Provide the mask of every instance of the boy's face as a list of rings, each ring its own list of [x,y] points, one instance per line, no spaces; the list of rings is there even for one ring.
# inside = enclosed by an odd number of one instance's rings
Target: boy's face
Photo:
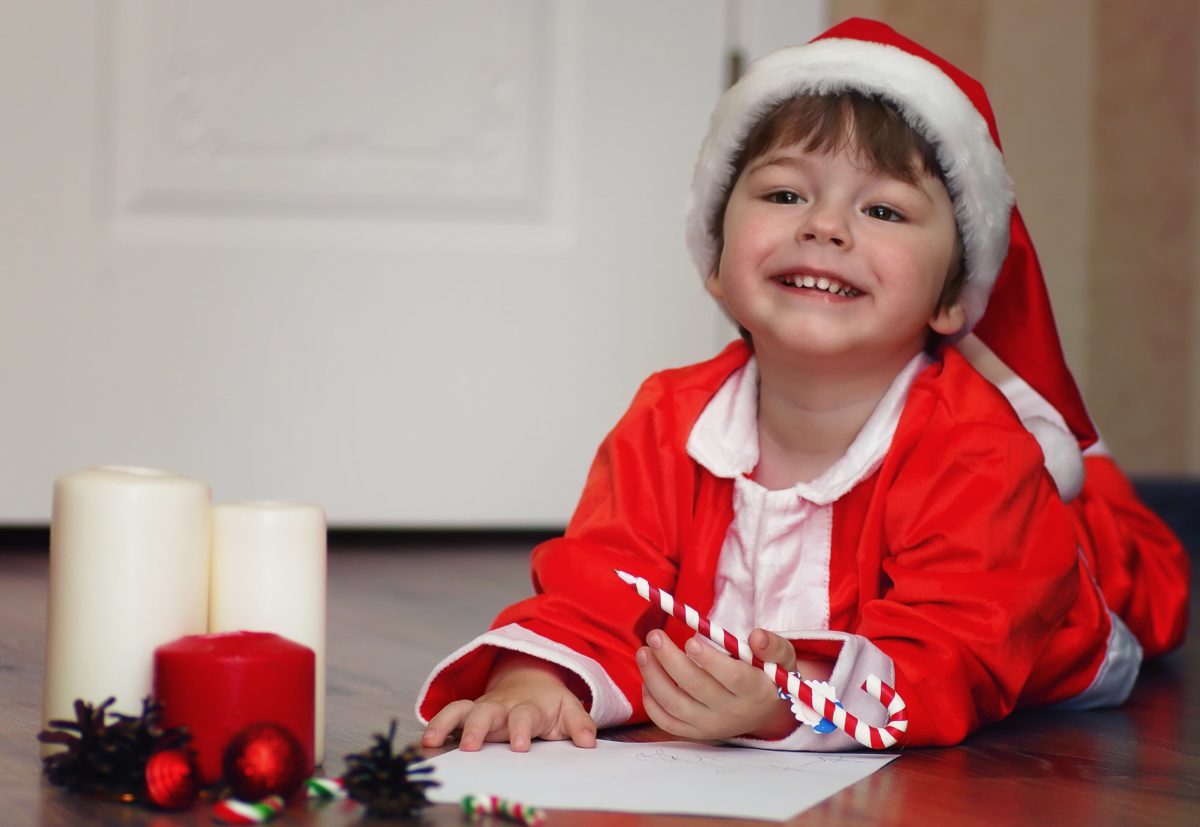
[[[954,255],[957,230],[950,198],[939,178],[924,173],[914,185],[868,168],[851,152],[811,153],[793,145],[772,150],[748,163],[731,192],[724,218],[724,243],[717,270],[706,280],[707,289],[753,337],[756,346],[772,346],[794,355],[880,357],[903,364],[925,346],[930,329],[947,336],[960,330],[964,317],[960,304],[938,310],[938,301]]]

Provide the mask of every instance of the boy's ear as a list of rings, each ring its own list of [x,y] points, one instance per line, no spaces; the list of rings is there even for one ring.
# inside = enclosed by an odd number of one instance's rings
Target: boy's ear
[[[960,301],[938,308],[934,313],[929,324],[933,331],[943,336],[951,336],[959,332],[965,324],[965,311]]]
[[[712,297],[718,301],[723,301],[723,296],[719,276],[719,265],[714,267],[705,280],[704,285],[706,290]]]

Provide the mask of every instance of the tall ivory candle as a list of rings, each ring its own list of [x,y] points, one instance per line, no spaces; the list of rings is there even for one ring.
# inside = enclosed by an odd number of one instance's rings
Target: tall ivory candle
[[[213,509],[212,528],[213,532],[209,624],[210,633],[241,631],[272,632],[311,648],[315,654],[315,708],[314,759],[320,765],[324,756],[325,656],[326,644],[326,522],[323,510],[314,505],[286,502],[254,501],[218,504]]]
[[[55,482],[52,511],[43,719],[74,719],[73,704],[79,698],[98,704],[110,696],[117,698],[111,710],[139,714],[143,698],[151,694],[154,649],[183,635],[202,634],[207,628],[211,497],[206,483],[153,469],[111,466],[92,468],[64,476]]]

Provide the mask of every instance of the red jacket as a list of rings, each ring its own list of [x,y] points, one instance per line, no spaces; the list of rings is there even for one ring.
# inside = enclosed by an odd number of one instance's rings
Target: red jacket
[[[862,648],[881,653],[893,672],[879,675],[905,698],[910,718],[907,744],[954,744],[983,724],[1003,718],[1019,705],[1040,705],[1095,695],[1096,684],[1108,681],[1101,702],[1120,702],[1129,691],[1141,655],[1122,623],[1113,620],[1077,549],[1078,518],[1063,504],[1042,466],[1042,453],[1002,396],[951,347],[913,381],[887,455],[877,470],[835,502],[829,578],[831,627],[795,638],[798,654],[844,660]],[[565,536],[540,545],[533,553],[534,596],[502,611],[492,629],[516,628],[598,662],[627,701],[630,723],[645,720],[635,651],[651,628],[664,627],[680,646],[693,632],[643,601],[611,573],[618,568],[645,578],[706,614],[712,605],[718,556],[733,516],[732,480],[713,477],[684,450],[695,420],[725,380],[750,357],[746,347],[736,342],[711,361],[654,375],[643,384],[626,414],[602,443]],[[420,696],[417,715],[426,721],[449,701],[481,695],[496,649],[492,645],[469,645],[437,667]],[[849,685],[836,687],[847,709],[873,724],[885,717],[879,703]],[[843,739],[816,737],[801,748],[854,748]]]

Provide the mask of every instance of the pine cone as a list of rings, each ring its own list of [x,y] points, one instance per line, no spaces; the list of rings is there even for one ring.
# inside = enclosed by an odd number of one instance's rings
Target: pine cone
[[[434,770],[429,766],[418,766],[424,762],[415,745],[409,745],[398,755],[394,754],[393,745],[397,723],[393,718],[386,736],[379,734],[373,735],[375,743],[368,751],[345,756],[348,767],[342,779],[349,797],[365,805],[369,814],[389,818],[412,818],[430,803],[424,792],[426,788],[438,786],[438,782],[425,777]]]
[[[145,698],[142,713],[137,717],[107,712],[115,699],[111,697],[96,707],[80,699],[74,703],[75,721],[54,720],[37,737],[41,743],[63,745],[66,749],[43,758],[43,770],[51,784],[76,792],[98,794],[124,801],[142,801],[145,797],[145,768],[150,756],[162,750],[179,748],[191,740],[185,728],[163,729],[159,722],[161,706]],[[106,715],[114,720],[106,724]]]

